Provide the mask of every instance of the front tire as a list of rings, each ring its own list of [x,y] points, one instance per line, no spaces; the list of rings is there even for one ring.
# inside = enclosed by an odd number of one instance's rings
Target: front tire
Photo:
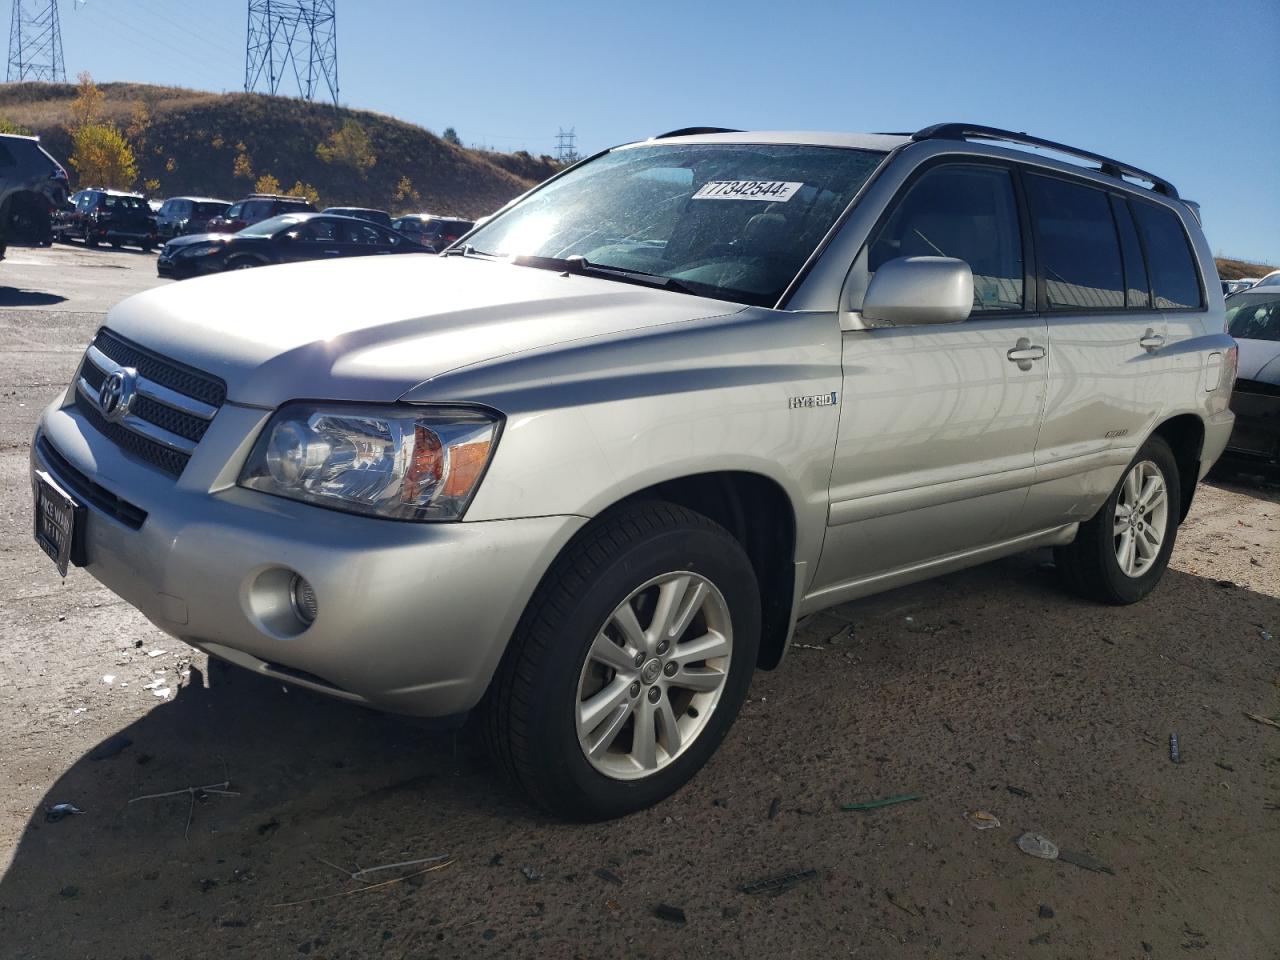
[[[1142,599],[1156,587],[1168,564],[1175,543],[1181,505],[1180,476],[1173,452],[1164,439],[1154,435],[1142,446],[1106,503],[1093,518],[1081,525],[1074,543],[1054,549],[1057,568],[1067,586],[1086,598],[1114,605],[1127,605]]]
[[[509,775],[537,803],[555,815],[578,820],[597,820],[621,816],[654,804],[685,784],[710,757],[729,729],[748,691],[760,639],[760,598],[752,565],[737,540],[707,517],[666,502],[646,500],[606,514],[587,527],[553,565],[529,603],[486,698],[485,733],[492,753]]]

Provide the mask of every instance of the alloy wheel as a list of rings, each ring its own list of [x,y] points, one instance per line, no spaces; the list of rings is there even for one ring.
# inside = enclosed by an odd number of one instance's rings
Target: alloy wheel
[[[1136,578],[1143,576],[1156,561],[1168,530],[1168,515],[1169,507],[1166,482],[1163,473],[1154,462],[1147,460],[1134,465],[1124,479],[1117,501],[1113,524],[1114,546],[1120,569],[1127,577]]]

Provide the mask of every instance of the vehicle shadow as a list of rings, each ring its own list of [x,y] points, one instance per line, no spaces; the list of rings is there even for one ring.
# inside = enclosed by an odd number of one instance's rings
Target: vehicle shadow
[[[66,302],[66,297],[56,294],[10,287],[0,287],[0,307],[14,307],[47,306]]]

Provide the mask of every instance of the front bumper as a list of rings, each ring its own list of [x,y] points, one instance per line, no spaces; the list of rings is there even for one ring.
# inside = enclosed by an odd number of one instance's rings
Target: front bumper
[[[1263,465],[1280,466],[1280,387],[1255,381],[1238,380],[1232,395],[1231,409],[1235,415],[1235,426],[1226,445],[1225,456],[1234,461],[1245,461]]]
[[[447,716],[467,711],[479,701],[543,572],[585,520],[579,517],[543,517],[469,523],[423,524],[358,517],[245,490],[234,485],[236,468],[269,412],[224,404],[179,481],[127,456],[60,400],[43,413],[32,453],[32,469],[46,470],[88,508],[82,543],[86,570],[167,633],[205,651],[280,680],[386,710],[423,716]],[[320,610],[313,624],[299,632],[280,627],[285,575],[274,571],[294,571],[312,583]],[[113,495],[146,517],[135,529],[137,515],[103,509]]]

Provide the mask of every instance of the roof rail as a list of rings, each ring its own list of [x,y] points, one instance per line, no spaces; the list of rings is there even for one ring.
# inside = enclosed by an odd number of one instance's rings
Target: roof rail
[[[1146,171],[1101,155],[1063,144],[1017,132],[987,126],[952,122],[932,125],[921,129],[912,134],[912,140],[919,141],[937,139],[968,140],[991,140],[1026,145],[1050,150],[1099,164],[1101,173],[1118,178],[1130,177],[1150,182],[1154,190],[1172,198],[1179,198],[1177,190],[1170,182]]]
[[[684,136],[689,136],[722,133],[738,133],[743,131],[736,129],[711,126],[692,126],[677,129],[653,136],[651,140],[663,139]]]

